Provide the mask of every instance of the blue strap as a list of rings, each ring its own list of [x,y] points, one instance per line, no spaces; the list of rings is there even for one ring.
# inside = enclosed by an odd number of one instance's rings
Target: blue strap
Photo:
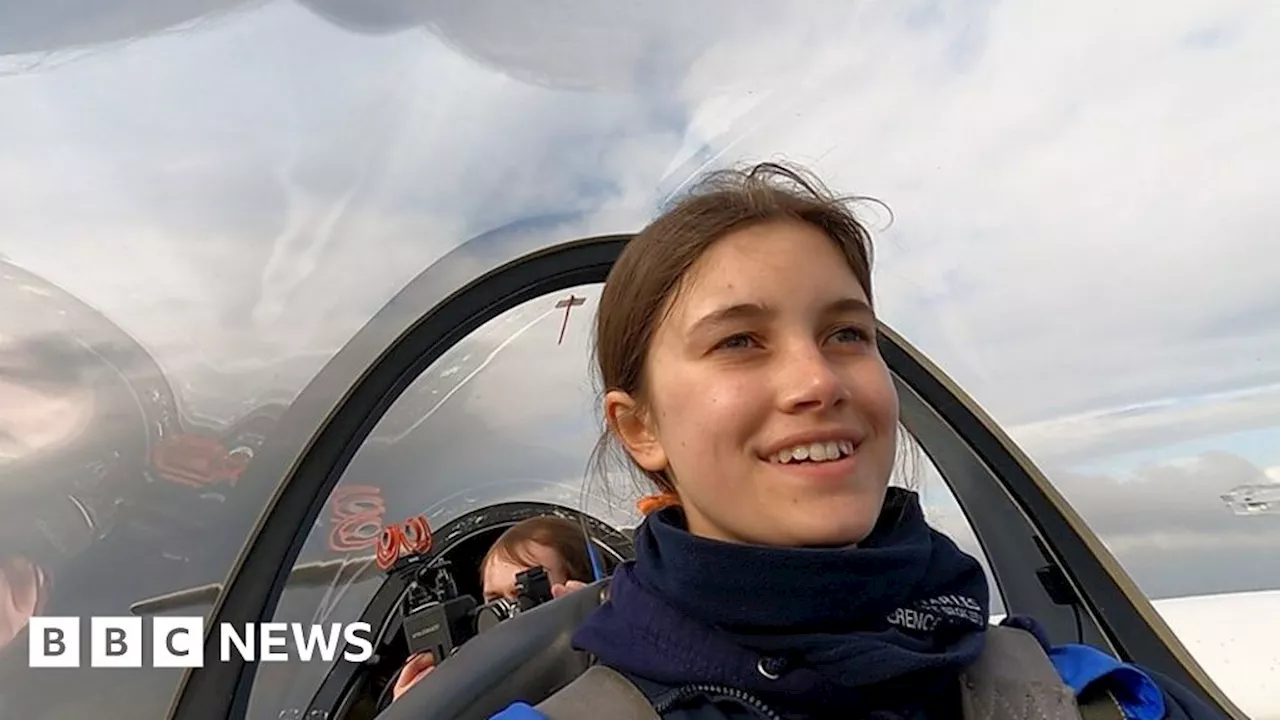
[[[1154,680],[1137,667],[1119,660],[1095,648],[1079,644],[1066,644],[1051,648],[1048,652],[1051,661],[1062,679],[1078,696],[1088,687],[1100,681],[1115,697],[1128,720],[1164,720],[1166,709],[1163,693]]]
[[[588,538],[587,545],[588,553],[595,581],[598,581],[604,577],[602,565],[598,555],[598,551],[594,543]]]

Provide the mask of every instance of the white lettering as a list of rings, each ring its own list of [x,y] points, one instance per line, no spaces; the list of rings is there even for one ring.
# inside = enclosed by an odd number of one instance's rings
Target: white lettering
[[[947,595],[934,598],[920,604],[923,606],[936,608],[947,607],[962,608],[980,613],[981,609],[979,603],[974,599],[969,597],[954,595]]]
[[[287,661],[289,657],[287,650],[288,639],[287,635],[288,627],[286,623],[272,622],[259,625],[261,653],[259,660],[265,662],[280,661]],[[278,652],[272,648],[281,648]]]
[[[304,626],[299,623],[292,623],[291,628],[300,658],[304,661],[310,661],[316,645],[319,645],[321,659],[326,662],[332,662],[336,652],[338,642],[341,636],[341,630],[339,625],[335,623],[330,625],[330,632],[325,634],[322,626],[316,625],[309,626],[310,632],[304,636]]]
[[[349,649],[343,655],[344,659],[350,662],[364,662],[371,658],[373,654],[372,629],[369,623],[362,622],[350,624],[346,627],[343,634],[347,644],[364,648],[361,652],[356,653]],[[362,637],[356,633],[361,630],[368,637]]]
[[[978,609],[979,605],[977,601],[971,598],[955,595],[945,595],[936,597],[920,603],[916,606],[916,612],[927,614],[933,614],[934,621],[926,624],[932,625],[929,629],[936,628],[941,622],[949,620],[960,621],[981,627],[986,624],[986,620]],[[900,623],[907,614],[896,614],[892,617],[899,618]]]
[[[218,623],[219,661],[278,662],[299,658],[303,661],[319,660],[331,664],[339,655],[348,662],[365,662],[374,656],[373,627],[367,622],[322,624],[271,622],[242,624]],[[203,667],[204,661],[204,617],[163,617],[151,618],[151,666],[161,668]],[[143,617],[92,617],[90,641],[91,667],[143,667]],[[36,616],[29,624],[28,656],[31,667],[79,667],[79,617],[56,618]],[[290,646],[297,646],[297,655],[290,651]]]
[[[255,635],[250,624],[245,625],[243,636],[239,635],[233,624],[225,623],[221,625],[220,644],[220,658],[222,662],[230,662],[231,658],[230,647],[233,644],[237,646],[241,658],[248,662],[253,662],[255,658]]]
[[[937,628],[940,620],[938,616],[912,609],[898,608],[888,618],[889,623],[909,630],[929,632]]]

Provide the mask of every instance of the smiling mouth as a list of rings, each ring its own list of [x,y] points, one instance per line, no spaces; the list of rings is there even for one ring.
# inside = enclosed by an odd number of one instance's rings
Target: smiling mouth
[[[853,441],[843,440],[808,443],[784,449],[771,455],[767,459],[770,463],[787,465],[792,464],[816,464],[835,461],[845,458],[853,454],[855,447]]]

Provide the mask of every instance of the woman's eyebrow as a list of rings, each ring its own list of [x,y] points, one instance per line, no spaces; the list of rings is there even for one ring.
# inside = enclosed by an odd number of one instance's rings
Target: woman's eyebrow
[[[709,312],[693,323],[689,328],[689,332],[694,334],[727,322],[767,318],[773,314],[773,310],[766,305],[755,303],[738,303]]]
[[[767,305],[759,303],[736,303],[707,313],[690,326],[689,333],[695,334],[722,324],[735,321],[769,319],[775,311]],[[823,313],[828,315],[847,314],[855,314],[874,315],[873,310],[866,301],[856,297],[848,296],[833,301],[824,308]]]
[[[835,301],[828,305],[824,312],[831,314],[857,314],[874,315],[873,310],[867,301],[854,297],[846,297]]]

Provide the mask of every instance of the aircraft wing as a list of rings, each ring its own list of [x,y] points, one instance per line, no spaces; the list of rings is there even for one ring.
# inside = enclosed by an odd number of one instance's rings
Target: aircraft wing
[[[1153,601],[1154,606],[1209,675],[1252,720],[1280,720],[1280,660],[1280,591],[1265,591],[1181,597]]]

